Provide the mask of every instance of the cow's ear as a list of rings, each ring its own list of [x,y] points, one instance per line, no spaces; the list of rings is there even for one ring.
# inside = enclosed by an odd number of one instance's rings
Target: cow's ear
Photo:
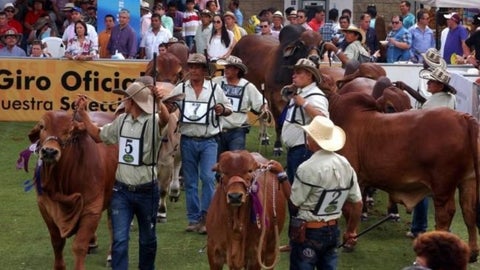
[[[28,135],[30,142],[32,142],[33,143],[38,141],[39,140],[40,132],[41,128],[40,123],[37,123],[31,130]]]

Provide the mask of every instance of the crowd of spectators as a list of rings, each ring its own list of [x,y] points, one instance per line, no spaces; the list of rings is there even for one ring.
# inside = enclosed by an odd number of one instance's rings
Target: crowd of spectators
[[[477,67],[480,60],[480,54],[474,54],[478,38],[477,31],[480,24],[480,15],[474,16],[470,31],[463,23],[459,13],[452,12],[444,15],[447,26],[441,33],[442,37],[438,45],[434,32],[429,26],[432,19],[431,12],[421,8],[414,15],[410,1],[399,1],[398,13],[388,18],[378,14],[375,4],[368,5],[365,12],[358,15],[358,21],[353,18],[351,10],[345,9],[340,12],[335,7],[327,11],[319,7],[313,7],[314,11],[301,9],[288,8],[284,11],[273,7],[263,9],[257,14],[244,19],[240,0],[230,0],[221,7],[218,0],[155,1],[153,7],[146,0],[139,3],[141,29],[137,32],[130,24],[130,11],[122,10],[117,14],[109,14],[104,17],[104,29],[97,29],[96,0],[61,1],[45,0],[21,1],[17,0],[13,3],[7,2],[0,11],[0,48],[5,47],[8,36],[4,36],[8,30],[18,39],[16,45],[28,55],[32,54],[32,45],[47,37],[61,37],[70,54],[75,40],[78,40],[75,26],[77,21],[83,21],[86,26],[86,37],[94,53],[85,51],[82,54],[94,56],[74,59],[83,59],[109,58],[116,55],[126,59],[151,59],[160,45],[167,46],[172,37],[187,44],[190,52],[204,53],[205,49],[211,53],[221,47],[229,48],[220,55],[210,56],[214,60],[220,56],[228,56],[231,46],[247,34],[268,35],[278,39],[279,33],[284,26],[290,24],[302,25],[305,29],[319,32],[324,40],[332,43],[337,49],[336,54],[346,50],[349,43],[345,38],[345,34],[353,32],[345,30],[354,27],[364,35],[360,42],[368,54],[370,61],[391,63],[400,62],[422,63],[422,56],[428,49],[440,47],[439,53],[448,64],[471,64]],[[217,39],[214,16],[218,16],[226,31],[219,44]],[[10,51],[2,56],[18,56],[24,54],[16,49],[14,53]],[[332,56],[328,57],[344,62],[352,59]],[[43,44],[44,55],[48,55],[48,48]],[[362,62],[366,60],[356,59]]]

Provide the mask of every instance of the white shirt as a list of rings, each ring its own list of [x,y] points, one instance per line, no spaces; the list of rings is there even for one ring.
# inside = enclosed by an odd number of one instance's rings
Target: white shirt
[[[224,56],[229,50],[229,48],[233,45],[234,41],[234,35],[232,31],[228,30],[227,31],[228,33],[231,41],[229,46],[227,47],[222,43],[220,35],[214,35],[211,40],[209,38],[209,44],[208,42],[207,48],[208,56],[209,56],[211,60],[216,60]]]
[[[76,36],[75,31],[75,23],[71,22],[67,28],[65,30],[63,34],[62,39],[65,43],[72,39]],[[89,25],[91,24],[86,24],[87,26],[87,33],[89,38],[93,43],[96,48],[98,48],[98,35],[94,27],[95,26]]]
[[[158,46],[162,43],[167,43],[170,38],[172,38],[172,33],[167,29],[161,26],[159,30],[156,35],[152,30],[151,28],[147,30],[147,31],[142,39],[140,43],[140,48],[145,48],[145,55],[146,59],[153,59],[153,54],[156,52],[158,55]]]

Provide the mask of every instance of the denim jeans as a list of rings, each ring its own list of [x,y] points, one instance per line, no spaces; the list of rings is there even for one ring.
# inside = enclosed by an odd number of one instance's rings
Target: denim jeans
[[[186,44],[189,49],[189,51],[191,51],[194,45],[194,40],[195,36],[194,35],[192,36],[185,36],[185,40]],[[202,54],[205,52],[198,52]]]
[[[117,270],[128,270],[128,243],[129,239],[130,225],[135,214],[137,218],[139,234],[139,262],[138,269],[147,270],[151,270],[156,269],[154,265],[157,247],[156,229],[156,216],[158,208],[159,196],[158,184],[154,184],[151,191],[143,192],[132,192],[123,186],[116,185],[115,183],[111,203],[111,210],[113,237],[112,252],[112,269]]]
[[[288,149],[287,154],[287,171],[286,169],[288,179],[291,184],[293,183],[297,168],[299,167],[299,165],[312,156],[312,152],[308,150],[306,145],[300,145]]]
[[[337,246],[339,242],[339,238],[340,232],[337,225],[332,226],[327,226],[317,229],[306,229],[306,238],[305,242],[300,244],[292,241],[290,241],[291,250],[290,257],[290,270],[311,270],[315,269],[330,270],[337,269],[338,254],[337,253]]]
[[[182,168],[186,198],[187,218],[189,223],[198,223],[202,217],[206,214],[213,196],[215,187],[215,173],[211,170],[217,161],[217,155],[218,145],[215,138],[200,140],[194,138],[190,138],[182,135],[181,144]],[[199,198],[198,185],[199,179],[202,183],[201,190],[201,199]]]
[[[422,233],[426,231],[428,226],[428,216],[427,218],[428,210],[428,197],[426,197],[420,201],[415,207],[413,213],[411,228],[411,232],[416,236],[418,233]]]
[[[247,128],[235,128],[237,129],[233,129],[226,132],[220,132],[219,153],[221,153],[226,151],[241,150],[245,150],[246,148],[246,138]]]

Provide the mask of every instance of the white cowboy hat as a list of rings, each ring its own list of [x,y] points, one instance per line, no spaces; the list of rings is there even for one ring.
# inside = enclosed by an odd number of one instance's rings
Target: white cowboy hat
[[[113,93],[123,95],[128,98],[132,98],[135,103],[147,114],[153,114],[153,105],[154,99],[149,88],[150,85],[145,84],[139,81],[134,81],[136,82],[131,83],[126,90],[118,89],[113,90]],[[151,81],[153,82],[153,78]]]
[[[231,55],[224,59],[220,59],[215,62],[219,65],[226,66],[234,66],[241,70],[245,75],[248,71],[248,68],[244,65],[242,61],[239,57],[233,56]]]
[[[317,144],[323,149],[332,152],[340,150],[345,144],[346,136],[345,132],[339,127],[334,125],[334,123],[329,119],[323,116],[316,116],[309,125],[302,127],[307,133],[310,137],[314,139]]]
[[[150,4],[148,2],[144,1],[142,1],[141,4],[141,9],[150,10]]]
[[[314,75],[315,79],[316,82],[319,83],[321,82],[321,77],[319,73],[318,69],[314,63],[314,62],[306,58],[302,58],[297,61],[298,62],[294,65],[293,69],[304,69]]]
[[[432,70],[434,71],[427,72],[423,72],[420,74],[423,79],[436,81],[441,83],[445,85],[448,89],[448,91],[454,94],[456,93],[456,90],[451,86],[449,84],[451,77],[451,75],[444,68],[438,67],[434,69]]]
[[[429,67],[433,68],[440,67],[444,69],[446,68],[446,63],[444,59],[441,56],[437,49],[433,48],[429,48],[426,52],[421,54],[424,60],[427,64]]]

